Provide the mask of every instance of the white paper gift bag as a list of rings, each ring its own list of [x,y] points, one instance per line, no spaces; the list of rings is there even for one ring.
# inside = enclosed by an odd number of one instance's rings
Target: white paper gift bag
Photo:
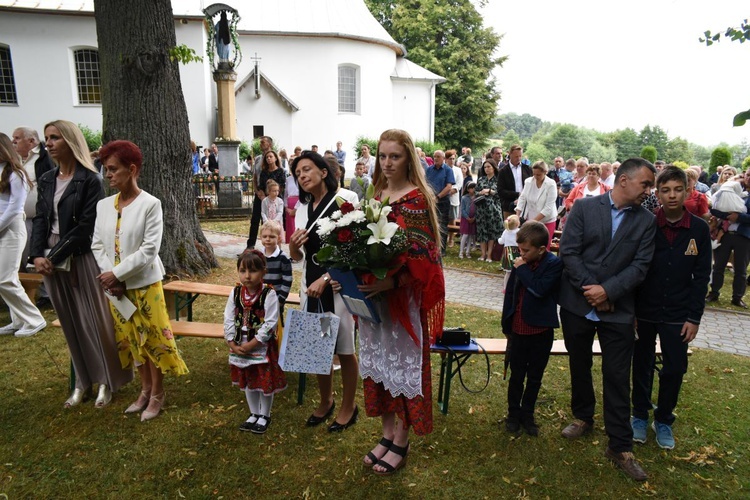
[[[289,309],[287,315],[279,358],[279,364],[284,371],[289,372],[320,374],[330,374],[340,321],[339,317],[332,313],[312,313],[297,309]]]

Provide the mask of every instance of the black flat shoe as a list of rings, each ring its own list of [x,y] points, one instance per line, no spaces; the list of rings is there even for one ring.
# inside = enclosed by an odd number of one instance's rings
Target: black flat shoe
[[[269,415],[268,417],[260,415],[258,421],[254,425],[251,430],[252,433],[257,434],[264,434],[267,430],[270,424],[271,418]],[[261,424],[261,420],[264,420],[265,422]]]
[[[335,400],[329,409],[326,414],[321,417],[315,416],[313,413],[306,422],[306,426],[313,427],[317,426],[327,420],[332,415],[335,408]]]
[[[259,416],[255,414],[252,414],[250,418],[246,421],[241,424],[240,423],[239,430],[245,432],[250,432],[255,425]],[[251,421],[250,420],[254,417],[255,417],[255,419]]]
[[[328,432],[340,432],[352,426],[357,423],[358,417],[358,406],[355,406],[354,412],[348,422],[341,424],[334,420],[334,421],[328,428]]]

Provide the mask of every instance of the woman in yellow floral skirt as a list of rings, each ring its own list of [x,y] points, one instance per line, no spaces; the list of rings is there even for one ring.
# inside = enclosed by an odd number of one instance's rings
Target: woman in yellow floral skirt
[[[123,367],[131,366],[134,360],[141,379],[142,390],[138,399],[126,409],[125,413],[142,412],[140,420],[145,421],[158,417],[165,400],[163,378],[166,373],[178,375],[187,374],[188,370],[177,349],[172,332],[161,283],[165,271],[158,255],[162,239],[163,223],[160,201],[138,187],[137,181],[142,165],[142,153],[136,145],[128,141],[112,141],[101,149],[100,156],[110,187],[119,190],[118,194],[99,201],[92,246],[93,253],[102,272],[98,277],[99,283],[109,296],[120,360]]]

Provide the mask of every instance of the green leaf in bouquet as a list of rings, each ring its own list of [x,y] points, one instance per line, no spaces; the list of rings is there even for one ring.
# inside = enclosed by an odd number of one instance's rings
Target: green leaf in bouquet
[[[383,279],[386,277],[388,270],[387,268],[374,268],[373,267],[372,272],[378,279]]]
[[[368,260],[371,264],[375,265],[382,262],[385,256],[385,246],[381,243],[376,243],[368,246]]]
[[[374,184],[372,183],[370,183],[366,191],[365,195],[365,199],[368,200],[373,198],[374,194]]]
[[[339,208],[345,203],[346,203],[346,200],[339,196],[338,195],[335,199],[336,203]]]
[[[317,257],[318,262],[327,262],[331,257],[334,251],[334,247],[326,245],[321,248],[316,254],[316,259]]]

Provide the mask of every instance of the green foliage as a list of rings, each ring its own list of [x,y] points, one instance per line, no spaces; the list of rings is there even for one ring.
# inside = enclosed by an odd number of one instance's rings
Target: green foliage
[[[750,40],[750,25],[746,19],[744,19],[739,28],[732,27],[728,27],[724,33],[724,37],[730,39],[730,41],[738,41],[741,43]],[[748,120],[750,120],[750,109],[739,113],[733,118],[733,126],[737,127],[745,125]],[[699,38],[700,42],[710,46],[715,42],[719,42],[721,38],[721,33],[712,34],[710,30],[704,32],[705,38]]]
[[[245,161],[247,157],[252,157],[253,155],[252,146],[242,139],[239,146],[239,157],[241,161]]]
[[[642,148],[639,156],[653,163],[657,160],[658,156],[657,149],[653,146],[648,145]]]
[[[641,141],[637,132],[631,128],[625,128],[627,129],[618,130],[609,134],[605,135],[605,141],[614,147],[616,151],[616,159],[621,162],[627,159],[640,156],[640,151],[642,147]]]
[[[685,170],[690,167],[689,163],[683,161],[677,160],[678,161],[671,162],[671,164],[680,168],[683,170]]]
[[[523,142],[517,133],[511,128],[502,138],[503,149],[507,152],[512,145],[517,144],[523,145]]]
[[[169,54],[170,61],[176,61],[183,64],[187,64],[191,62],[202,62],[204,57],[197,55],[195,50],[191,48],[184,44],[182,44],[171,48],[170,47]]]
[[[588,151],[587,156],[590,162],[598,163],[605,162],[614,162],[617,158],[616,148],[612,146],[606,146],[598,142],[594,142]]]
[[[531,142],[524,150],[524,155],[528,157],[532,164],[537,161],[541,160],[546,162],[548,166],[552,164],[553,160],[556,155],[553,155],[543,144]]]
[[[79,128],[83,134],[90,152],[98,150],[102,145],[102,135],[101,131],[95,131],[84,125],[78,124]]]
[[[750,156],[747,156],[742,162],[741,167],[743,171],[747,171],[750,166]]]
[[[657,125],[657,126],[646,125],[641,131],[639,135],[641,140],[641,146],[652,146],[656,148],[658,158],[665,158],[667,146],[669,141],[668,134]]]
[[[508,113],[506,114],[497,116],[495,124],[498,131],[498,139],[505,131],[514,130],[520,138],[527,141],[540,130],[543,124],[541,118],[525,113],[521,115],[514,113]]]
[[[445,150],[444,145],[438,142],[422,141],[416,141],[414,146],[421,148],[426,154],[431,156],[435,150]],[[475,153],[473,156],[477,156]],[[373,150],[374,152],[377,150]]]
[[[677,137],[668,142],[664,157],[666,161],[673,164],[677,161],[681,161],[690,164],[693,162],[693,152],[690,147],[690,145],[687,140]]]
[[[729,148],[721,146],[714,149],[711,155],[709,167],[709,172],[714,174],[717,166],[731,165],[732,161],[732,154]]]
[[[554,155],[559,155],[565,158],[575,157],[579,157],[586,154],[596,140],[593,134],[589,131],[570,124],[558,124],[553,127],[551,132],[542,140],[542,144]]]
[[[504,62],[505,57],[495,57],[501,37],[490,27],[484,27],[482,17],[471,0],[437,0],[430,2],[407,0],[365,0],[368,8],[394,39],[405,46],[410,60],[448,80],[436,87],[436,117],[435,138],[437,142],[458,146],[467,146],[477,149],[483,147],[487,138],[495,131],[494,119],[499,97],[491,71]]]

